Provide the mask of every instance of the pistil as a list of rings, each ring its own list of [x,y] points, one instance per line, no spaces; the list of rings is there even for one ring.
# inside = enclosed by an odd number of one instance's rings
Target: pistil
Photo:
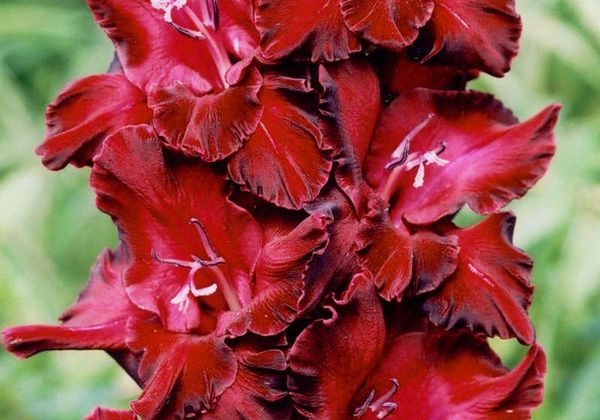
[[[371,390],[365,402],[355,409],[353,415],[355,417],[360,417],[367,413],[370,409],[373,413],[377,413],[376,418],[381,420],[386,418],[394,412],[398,406],[396,403],[389,401],[398,390],[399,388],[399,384],[398,380],[394,378],[390,378],[392,385],[388,391],[375,401],[373,402],[375,395],[375,390]]]

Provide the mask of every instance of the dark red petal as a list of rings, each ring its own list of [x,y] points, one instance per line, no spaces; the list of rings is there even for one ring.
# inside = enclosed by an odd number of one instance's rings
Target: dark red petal
[[[509,70],[511,62],[518,52],[518,43],[522,28],[520,18],[515,11],[514,0],[434,0],[435,6],[431,21],[431,28],[433,39],[433,47],[423,61],[438,56],[440,60],[461,68],[482,70],[494,76],[501,76]]]
[[[206,42],[196,40],[182,34],[165,22],[160,11],[154,9],[149,0],[87,0],[90,8],[94,14],[97,21],[114,43],[126,76],[134,85],[147,92],[150,85],[171,86],[178,80],[196,94],[208,92],[213,86],[221,84],[219,74],[210,57],[209,49]]]
[[[44,142],[36,148],[36,153],[42,157],[43,164],[52,170],[60,170],[70,163],[78,167],[89,165],[99,149],[104,138],[126,125],[132,125],[150,122],[152,117],[151,111],[147,107],[144,93],[135,87],[122,74],[105,74],[91,76],[81,79],[67,85],[52,104],[48,108],[46,114],[47,133]]]
[[[219,93],[196,96],[181,81],[169,87],[153,86],[150,91],[148,102],[154,113],[153,123],[158,133],[165,138],[167,145],[188,155],[197,156],[206,161],[222,160],[241,148],[252,133],[257,129],[263,109],[258,100],[258,93],[261,87],[261,76],[255,68],[251,68],[245,80]]]
[[[355,407],[360,407],[370,392],[374,389],[374,401],[392,388],[391,378],[398,382],[398,390],[385,400],[396,405],[390,414],[390,418],[409,419],[488,418],[518,419],[529,418],[531,410],[541,403],[543,377],[545,373],[545,356],[540,347],[535,344],[518,366],[511,371],[505,368],[484,340],[467,334],[451,334],[443,335],[417,332],[401,335],[390,343],[379,364],[354,402]],[[382,407],[377,410],[367,410],[363,419],[375,419],[377,413],[384,412],[386,408]]]
[[[296,409],[302,414],[311,418],[347,418],[350,414],[347,407],[365,378],[377,362],[382,352],[385,338],[385,327],[382,309],[370,278],[362,272],[354,278],[347,292],[337,304],[331,319],[316,321],[300,334],[293,346],[288,357],[290,373],[288,384]]]
[[[433,322],[448,328],[464,325],[477,332],[481,331],[489,336],[498,335],[503,338],[517,337],[522,343],[532,343],[535,337],[533,327],[527,313],[534,287],[530,284],[532,261],[525,253],[512,245],[512,235],[516,218],[508,212],[488,217],[482,222],[468,229],[457,229],[449,231],[459,238],[460,251],[458,266],[454,274],[443,283],[439,289],[426,297],[423,307]]]
[[[325,217],[310,216],[290,233],[272,240],[263,249],[257,264],[255,277],[254,296],[251,303],[240,312],[231,313],[232,318],[227,330],[236,335],[243,335],[248,330],[261,335],[274,335],[284,330],[297,316],[299,301],[304,288],[304,278],[307,266],[315,253],[321,253],[328,240],[327,227],[332,221]]]
[[[377,75],[371,65],[366,60],[354,59],[319,67],[319,82],[323,90],[320,101],[320,112],[323,117],[321,124],[324,142],[333,152],[334,159],[338,162],[336,177],[338,183],[348,196],[352,198],[355,207],[362,208],[361,200],[364,196],[362,189],[364,185],[361,166],[367,152],[381,106],[379,81]]]
[[[412,295],[417,295],[434,290],[455,271],[457,267],[459,254],[458,237],[453,235],[447,236],[441,236],[429,231],[419,231],[411,236],[411,242],[413,254],[413,275],[411,291]]]
[[[413,263],[413,255],[410,235],[406,229],[398,229],[390,222],[387,213],[387,208],[371,203],[372,207],[368,214],[361,221],[361,227],[358,232],[356,244],[360,265],[372,272],[374,284],[378,287],[380,296],[389,301],[401,299],[411,280]]]
[[[130,258],[125,245],[120,245],[115,251],[107,250],[101,253],[91,271],[88,285],[79,296],[76,302],[61,315],[60,319],[66,327],[84,327],[126,319],[130,317],[145,317],[149,315],[133,304],[126,293],[123,281],[124,274],[130,265]]]
[[[411,234],[402,223],[395,225],[391,223],[387,214],[387,207],[377,200],[372,200],[369,204],[370,211],[363,217],[356,241],[356,247],[360,265],[371,272],[375,283],[379,290],[381,297],[388,301],[399,300],[408,292],[413,295],[420,294],[437,288],[442,281],[456,270],[458,258],[458,239],[454,236],[440,236],[432,232],[423,230]]]
[[[225,179],[200,162],[164,155],[159,140],[150,126],[127,127],[107,139],[100,155],[96,158],[92,175],[92,185],[98,196],[97,203],[101,210],[113,216],[118,226],[123,240],[131,251],[133,262],[125,277],[128,295],[140,307],[159,315],[165,326],[176,331],[187,331],[200,327],[200,305],[188,294],[189,304],[186,310],[181,311],[171,301],[187,283],[189,269],[175,266],[158,260],[173,259],[191,261],[191,255],[204,259],[208,258],[198,231],[191,221],[196,218],[202,225],[214,250],[226,261],[218,267],[242,305],[249,303],[251,296],[249,276],[256,262],[261,246],[260,230],[253,218],[244,210],[228,200],[229,187]],[[212,269],[202,269],[196,273],[195,281],[198,288],[217,283],[220,287],[215,294],[202,298],[203,303],[214,310],[227,309],[225,290],[220,284],[220,279]],[[203,194],[198,194],[198,185],[203,187]]]
[[[398,54],[389,54],[384,56],[381,66],[382,72],[383,84],[389,93],[394,94],[399,94],[404,93],[412,89],[421,87],[432,89],[455,90],[464,90],[467,81],[476,76],[476,72],[468,72],[459,70],[449,66],[439,65],[435,65],[428,63],[423,64],[414,60],[404,53]]]
[[[413,43],[419,33],[418,29],[425,25],[432,15],[434,5],[433,0],[377,0],[373,1],[357,0],[340,0],[341,10],[345,21],[351,31],[381,47],[394,50],[399,50]]]
[[[294,53],[302,58],[306,57],[313,61],[330,61],[347,59],[350,53],[359,51],[361,47],[357,38],[349,31],[344,22],[340,9],[338,1],[322,0],[258,0],[255,14],[256,24],[261,36],[261,45],[262,55],[269,60],[278,60]]]
[[[291,418],[292,407],[287,397],[285,377],[287,365],[285,353],[281,350],[268,347],[273,346],[272,340],[267,340],[263,337],[247,336],[231,344],[238,362],[238,371],[235,382],[224,392],[214,410],[202,416],[211,419],[264,419],[283,420]]]
[[[126,320],[120,320],[109,323],[105,323],[86,327],[75,327],[36,325],[8,328],[2,332],[3,346],[10,352],[20,358],[27,358],[40,352],[51,350],[80,349],[118,349],[125,348],[125,342]]]
[[[298,103],[290,97],[291,91],[264,86],[259,95],[259,99],[264,107],[262,118],[257,129],[241,150],[232,157],[228,165],[229,174],[234,181],[258,196],[281,207],[299,209],[305,202],[313,200],[327,181],[332,163],[322,155],[320,150],[321,138],[316,114],[303,108],[299,103],[308,95],[299,94]]]
[[[476,213],[487,214],[496,212],[510,201],[524,195],[544,174],[555,151],[553,131],[560,107],[554,104],[527,121],[519,124],[513,115],[491,96],[476,92],[450,92],[416,89],[410,93],[398,97],[383,114],[376,132],[365,167],[367,179],[371,185],[379,187],[385,197],[392,199],[392,220],[398,220],[402,217],[414,224],[426,224],[458,211],[466,202]],[[418,168],[408,166],[409,161],[423,157],[426,152],[440,152],[439,158],[449,161],[446,165],[430,164],[425,166],[423,186],[416,184]],[[385,170],[385,165],[391,161],[394,150],[408,145],[408,161],[391,171]]]
[[[103,349],[108,350],[125,349],[125,329],[127,320],[131,317],[143,317],[148,315],[132,304],[125,293],[122,281],[122,273],[128,267],[129,261],[126,250],[121,246],[114,252],[107,250],[101,254],[91,272],[88,286],[82,293],[77,302],[61,316],[62,326],[37,325],[16,327],[3,331],[4,346],[18,357],[29,357],[41,351],[69,349]]]
[[[85,417],[85,420],[136,420],[136,415],[131,411],[120,410],[108,409],[98,407],[91,413]]]
[[[143,352],[139,375],[144,379],[145,387],[139,399],[131,404],[133,411],[144,419],[165,418],[173,418],[182,419],[191,412],[196,413],[213,408],[217,399],[235,380],[237,369],[237,363],[234,352],[225,344],[224,339],[213,336],[201,336],[173,333],[163,329],[159,324],[138,321],[130,323],[128,345],[133,352]]]

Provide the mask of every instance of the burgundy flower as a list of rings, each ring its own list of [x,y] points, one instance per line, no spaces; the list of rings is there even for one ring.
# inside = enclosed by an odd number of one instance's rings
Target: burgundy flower
[[[516,217],[501,210],[511,201],[521,197],[545,174],[555,150],[553,131],[560,107],[554,104],[523,123],[491,95],[463,89],[482,71],[501,77],[517,51],[521,25],[511,0],[353,0],[300,2],[296,0],[87,0],[93,14],[116,48],[116,57],[107,74],[91,76],[69,84],[47,111],[48,137],[36,151],[47,167],[91,166],[91,183],[100,210],[111,217],[119,231],[120,245],[101,254],[78,301],[61,316],[62,325],[11,327],[2,333],[5,347],[20,358],[55,349],[100,349],[108,352],[143,389],[128,411],[97,408],[88,419],[285,418],[525,418],[541,403],[545,358],[527,313],[532,302],[531,259],[511,243]],[[507,370],[485,341],[492,336],[515,338],[531,349],[517,367]],[[466,205],[485,219],[462,229],[452,219]]]

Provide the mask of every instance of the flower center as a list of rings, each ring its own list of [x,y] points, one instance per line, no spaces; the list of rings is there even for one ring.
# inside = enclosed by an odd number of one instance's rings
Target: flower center
[[[189,273],[183,286],[170,302],[177,305],[179,310],[183,312],[187,310],[191,299],[199,297],[209,296],[220,290],[228,305],[230,310],[239,310],[241,306],[235,292],[227,278],[223,272],[218,266],[226,262],[225,260],[217,254],[208,237],[204,228],[198,219],[193,218],[189,221],[196,229],[199,235],[203,249],[208,257],[208,259],[203,259],[191,254],[191,261],[169,258],[162,258],[152,251],[152,257],[158,262],[189,269]],[[217,282],[205,287],[197,288],[195,282],[195,274],[202,269],[209,269],[217,278]]]
[[[232,64],[226,51],[224,46],[216,36],[219,22],[219,13],[217,0],[200,0],[198,14],[192,8],[187,5],[187,0],[151,0],[153,8],[164,12],[164,20],[181,33],[189,37],[207,42],[211,57],[218,71],[223,90],[230,87],[226,80],[226,73]],[[187,16],[191,22],[192,27],[185,27],[173,21],[172,10],[182,10]]]
[[[375,397],[375,389],[371,390],[367,398],[363,404],[355,409],[353,413],[353,417],[359,417],[364,415],[369,410],[376,414],[377,419],[384,419],[393,413],[397,407],[396,403],[389,401],[398,390],[399,388],[399,381],[394,378],[389,378],[392,384],[390,389],[375,401],[373,401]]]

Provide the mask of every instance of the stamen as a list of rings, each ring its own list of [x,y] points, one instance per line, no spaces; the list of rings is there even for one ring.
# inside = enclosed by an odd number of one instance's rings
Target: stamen
[[[392,159],[386,164],[385,169],[389,170],[401,165],[407,160],[411,143],[415,136],[421,132],[430,122],[435,116],[434,112],[429,114],[407,134],[394,151],[391,156]]]
[[[172,12],[174,8],[178,10],[182,8],[187,4],[187,0],[151,0],[151,4],[154,9],[161,10],[165,13],[163,17],[166,22],[172,23]]]
[[[153,249],[151,253],[152,257],[158,262],[189,269],[189,272],[184,285],[177,294],[170,302],[173,304],[177,304],[180,311],[185,312],[189,305],[189,294],[195,297],[203,297],[212,295],[220,288],[230,310],[238,310],[241,308],[235,292],[230,285],[228,280],[218,266],[226,261],[216,253],[203,226],[198,219],[193,218],[189,221],[196,229],[199,235],[203,248],[209,259],[203,259],[191,254],[191,261],[169,258],[161,258]],[[206,267],[215,274],[218,282],[202,288],[197,288],[194,280],[196,272]]]
[[[425,165],[435,164],[439,166],[444,166],[449,163],[449,160],[441,159],[438,155],[442,153],[446,148],[446,144],[442,141],[441,146],[438,150],[432,150],[425,153],[420,157],[413,159],[406,163],[406,170],[410,170],[417,166],[418,166],[418,170],[413,183],[413,188],[420,188],[424,185],[425,177]]]
[[[363,404],[355,409],[353,413],[353,417],[359,417],[364,415],[370,409],[373,413],[377,412],[376,419],[384,419],[393,413],[398,407],[396,403],[389,401],[398,390],[399,388],[399,381],[394,378],[390,378],[392,385],[391,389],[389,390],[374,402],[373,401],[375,394],[375,390],[372,390]]]

